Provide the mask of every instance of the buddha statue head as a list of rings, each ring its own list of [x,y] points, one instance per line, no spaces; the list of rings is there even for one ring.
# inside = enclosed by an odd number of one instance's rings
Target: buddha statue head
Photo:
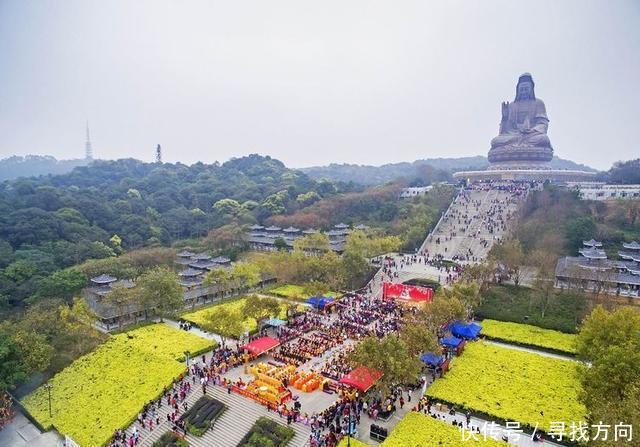
[[[524,73],[519,77],[518,82],[516,88],[516,96],[515,101],[526,100],[535,100],[535,92],[534,88],[535,86],[534,82],[530,73]]]

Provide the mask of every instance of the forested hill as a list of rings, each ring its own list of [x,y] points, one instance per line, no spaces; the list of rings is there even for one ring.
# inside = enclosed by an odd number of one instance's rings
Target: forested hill
[[[25,178],[0,183],[0,308],[3,300],[17,301],[33,294],[40,280],[56,270],[93,258],[103,258],[119,252],[142,246],[169,243],[177,239],[204,236],[209,230],[231,222],[246,223],[261,221],[272,215],[296,211],[336,192],[334,183],[313,180],[303,173],[289,169],[277,160],[256,154],[219,164],[196,164],[192,165],[147,163],[131,159],[112,161],[98,161],[63,175]]]
[[[52,174],[52,175],[69,173],[75,167],[87,165],[88,161],[84,159],[58,160],[51,156],[29,155],[25,156],[13,156],[0,160],[0,181],[8,180],[23,177],[28,177]]]
[[[372,185],[381,184],[401,178],[407,179],[411,185],[427,184],[433,181],[449,180],[453,172],[464,170],[478,170],[485,169],[488,165],[487,157],[482,156],[449,158],[436,158],[389,164],[378,166],[347,164],[331,164],[327,166],[321,166],[304,168],[300,169],[313,178],[347,182],[351,181],[363,185]],[[555,157],[550,164],[555,169],[576,169],[596,172],[593,168]]]

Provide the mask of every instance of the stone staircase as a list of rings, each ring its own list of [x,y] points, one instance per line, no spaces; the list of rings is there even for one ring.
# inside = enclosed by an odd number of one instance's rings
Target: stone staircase
[[[190,447],[235,447],[259,417],[267,417],[286,426],[287,422],[286,418],[280,418],[277,413],[267,411],[266,407],[236,393],[228,394],[226,389],[217,386],[209,385],[207,389],[207,395],[224,403],[226,408],[221,416],[215,421],[214,425],[201,438],[188,434],[186,439]],[[137,422],[127,429],[127,434],[131,434],[134,426],[137,426],[140,434],[140,441],[137,447],[151,447],[163,434],[171,429],[171,425],[167,420],[167,415],[170,411],[164,402],[159,414],[161,423],[159,427],[154,426],[153,431],[142,429]],[[286,447],[302,447],[307,444],[310,434],[310,428],[300,423],[292,423],[289,427],[293,429],[296,433],[293,439],[288,443]],[[188,406],[190,409],[203,394],[201,386],[196,383],[187,397]]]

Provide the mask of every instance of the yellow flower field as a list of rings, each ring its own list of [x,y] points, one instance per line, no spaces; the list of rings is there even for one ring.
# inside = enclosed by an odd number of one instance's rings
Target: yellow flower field
[[[181,316],[185,320],[190,321],[200,326],[204,324],[206,320],[205,318],[208,313],[223,308],[233,312],[242,312],[242,309],[246,301],[250,297],[245,297],[235,300],[226,302],[193,312],[187,313]],[[247,317],[244,321],[245,331],[251,332],[257,330],[257,321],[253,318]],[[283,302],[281,305],[281,311],[279,317],[284,319],[286,318],[287,304]],[[225,336],[239,337],[244,334],[221,334]]]
[[[70,436],[83,447],[99,447],[106,443],[117,428],[125,428],[135,419],[145,403],[153,400],[176,378],[186,371],[186,366],[181,361],[184,357],[184,351],[199,353],[214,348],[215,342],[160,324],[156,324],[113,336],[93,352],[78,359],[50,380],[53,418],[49,418],[47,389],[42,386],[24,398],[22,403],[35,418],[45,427],[53,426],[60,432]]]
[[[382,444],[382,447],[436,447],[445,446],[449,447],[458,446],[479,447],[483,446],[490,447],[503,447],[507,445],[506,443],[492,439],[488,437],[485,442],[483,435],[478,435],[477,439],[472,438],[462,441],[462,432],[459,428],[428,416],[423,413],[412,412],[406,414],[404,418],[400,421]]]
[[[452,361],[451,370],[442,378],[437,380],[427,391],[428,396],[455,404],[459,407],[478,411],[508,421],[518,421],[531,427],[537,426],[543,430],[547,430],[552,422],[563,422],[567,423],[585,421],[586,409],[578,400],[578,395],[581,389],[577,374],[577,363],[573,361],[556,359],[532,353],[497,346],[482,342],[474,342],[467,345],[463,354]]]
[[[574,354],[576,353],[576,335],[563,333],[555,330],[545,329],[530,325],[510,322],[504,322],[488,319],[482,320],[482,334],[491,338],[499,340],[549,349]]]

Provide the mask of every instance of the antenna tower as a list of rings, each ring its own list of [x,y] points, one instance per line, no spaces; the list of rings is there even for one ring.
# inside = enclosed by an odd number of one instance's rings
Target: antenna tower
[[[93,160],[93,154],[92,145],[90,139],[89,125],[87,120],[86,127],[86,132],[85,153],[85,159],[90,161]]]

